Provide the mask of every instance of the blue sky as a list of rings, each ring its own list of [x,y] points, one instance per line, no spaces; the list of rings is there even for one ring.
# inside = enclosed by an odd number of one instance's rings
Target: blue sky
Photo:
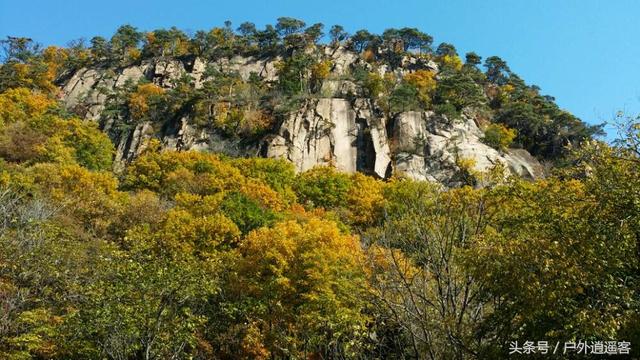
[[[79,37],[90,38],[94,35],[110,36],[119,25],[129,23],[143,30],[174,26],[192,31],[219,26],[227,19],[237,25],[244,21],[251,21],[261,26],[281,16],[297,17],[309,23],[322,22],[328,27],[339,23],[351,32],[363,28],[379,33],[389,27],[417,27],[433,36],[436,42],[452,42],[461,54],[473,50],[485,57],[497,55],[506,60],[512,69],[529,83],[540,86],[543,93],[555,96],[559,105],[590,123],[598,123],[612,119],[616,111],[624,110],[630,113],[640,113],[640,24],[637,18],[640,13],[640,1],[632,0],[428,0],[382,1],[378,0],[266,1],[197,1],[189,0],[117,1],[54,1],[34,0],[28,1],[0,0],[0,36],[28,36],[45,45],[62,45]]]

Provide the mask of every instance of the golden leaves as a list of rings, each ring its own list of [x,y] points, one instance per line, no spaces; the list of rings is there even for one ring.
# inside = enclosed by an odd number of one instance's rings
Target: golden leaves
[[[488,125],[484,132],[484,141],[489,145],[499,150],[503,151],[507,150],[517,136],[517,132],[515,129],[511,129],[501,124],[495,123]]]
[[[55,101],[47,95],[33,91],[22,87],[7,90],[0,95],[0,126],[5,124],[14,123],[20,121],[27,121],[32,118],[40,116],[56,105]]]
[[[151,83],[143,84],[138,86],[136,91],[129,96],[129,107],[132,117],[137,120],[145,119],[150,109],[150,102],[161,97],[166,92],[160,87]]]
[[[431,103],[431,99],[436,87],[435,72],[428,70],[417,70],[416,72],[409,73],[404,76],[404,80],[408,83],[414,86],[418,91],[420,100],[425,104],[428,105]]]

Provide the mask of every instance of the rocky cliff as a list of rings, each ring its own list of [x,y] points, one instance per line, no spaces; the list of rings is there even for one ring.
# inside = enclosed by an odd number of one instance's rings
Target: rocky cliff
[[[369,66],[356,54],[342,48],[335,49],[325,48],[324,55],[331,63],[330,74],[323,81],[317,94],[300,100],[297,108],[282,115],[269,131],[250,141],[224,136],[211,127],[195,125],[190,113],[186,112],[169,122],[158,124],[148,121],[141,121],[126,129],[118,129],[106,107],[108,97],[128,83],[144,80],[166,89],[172,88],[179,79],[187,78],[193,88],[199,89],[207,78],[207,68],[236,73],[245,81],[256,75],[267,84],[278,79],[278,58],[259,59],[239,56],[208,62],[200,58],[176,59],[159,58],[144,60],[138,64],[117,69],[96,67],[80,69],[62,83],[62,99],[67,107],[81,113],[88,119],[100,122],[101,129],[110,134],[117,148],[116,163],[121,164],[136,158],[152,138],[158,138],[166,149],[224,152],[241,156],[245,155],[281,158],[291,161],[298,171],[304,171],[318,165],[332,165],[345,172],[359,171],[385,179],[395,174],[421,180],[435,181],[448,185],[456,185],[460,159],[467,159],[475,170],[485,171],[501,163],[509,173],[531,179],[543,176],[541,164],[523,149],[496,150],[482,141],[484,135],[472,113],[465,111],[457,118],[449,119],[432,111],[402,111],[394,113],[383,111],[374,98],[363,96],[364,90],[347,76],[354,66]],[[437,72],[437,64],[409,55],[393,70],[384,66],[377,69],[383,77],[387,72],[399,76],[422,68]]]

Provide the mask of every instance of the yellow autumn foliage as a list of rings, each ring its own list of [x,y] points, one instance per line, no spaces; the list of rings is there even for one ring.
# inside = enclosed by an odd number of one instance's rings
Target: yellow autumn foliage
[[[418,70],[414,72],[409,73],[404,76],[404,80],[415,87],[418,91],[419,97],[422,102],[427,105],[431,103],[431,99],[436,87],[435,73],[430,70]]]
[[[165,93],[164,89],[152,83],[146,83],[138,86],[135,92],[130,95],[129,100],[129,107],[132,117],[137,120],[145,119],[150,109],[151,101],[160,97]]]
[[[355,173],[351,178],[352,183],[350,190],[347,194],[347,219],[353,224],[359,226],[364,226],[371,225],[381,215],[380,212],[384,200],[383,193],[383,188],[384,184],[380,181],[370,176],[367,176],[360,173]]]
[[[329,75],[333,64],[330,60],[324,60],[319,62],[312,65],[311,68],[311,75],[313,80],[320,81],[326,79]]]
[[[44,114],[49,109],[55,106],[55,101],[45,94],[30,90],[26,88],[12,88],[0,94],[0,126],[21,121],[26,121],[30,119]]]
[[[452,69],[456,71],[460,71],[462,69],[463,63],[459,56],[453,55],[444,55],[439,58],[444,67],[447,67]]]
[[[270,323],[271,327],[261,327],[259,331],[267,337],[264,346],[272,353],[280,354],[282,348],[297,349],[303,345],[285,334],[293,332],[300,334],[299,338],[308,338],[310,350],[322,345],[323,340],[309,336],[327,327],[335,329],[334,336],[345,336],[352,341],[347,350],[355,350],[360,345],[367,317],[362,311],[365,305],[365,273],[363,269],[363,254],[357,238],[340,233],[334,222],[313,218],[303,223],[289,221],[278,223],[272,229],[262,228],[251,233],[240,243],[241,258],[238,265],[239,280],[232,288],[268,308],[268,313],[262,313],[261,307],[254,308],[250,318],[256,317]]]

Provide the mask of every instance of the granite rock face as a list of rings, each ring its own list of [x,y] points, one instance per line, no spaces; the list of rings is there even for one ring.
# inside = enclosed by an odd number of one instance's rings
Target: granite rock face
[[[72,75],[62,86],[62,100],[68,107],[83,115],[89,120],[98,121],[102,129],[110,135],[116,147],[116,166],[121,167],[141,153],[152,138],[157,138],[166,149],[224,152],[237,156],[262,156],[286,159],[294,164],[297,171],[305,171],[316,166],[331,165],[344,172],[362,172],[381,178],[387,178],[395,174],[419,180],[435,181],[448,186],[456,186],[457,160],[470,159],[476,171],[487,171],[500,162],[509,173],[530,179],[543,177],[542,165],[525,150],[515,148],[501,153],[482,142],[483,133],[473,118],[464,115],[457,119],[447,119],[432,112],[418,112],[412,111],[390,114],[383,112],[375,99],[364,97],[365,91],[347,77],[355,65],[367,68],[368,64],[357,55],[343,48],[333,49],[325,48],[325,55],[332,63],[331,75],[321,85],[318,98],[310,98],[303,101],[299,107],[285,116],[262,138],[251,142],[230,139],[220,135],[215,130],[196,126],[188,113],[163,124],[143,122],[125,130],[118,128],[105,110],[108,96],[129,83],[137,83],[141,78],[167,89],[172,87],[176,80],[188,76],[194,88],[199,89],[206,79],[206,68],[235,72],[246,81],[253,73],[266,82],[277,81],[277,58],[259,59],[237,56],[208,63],[202,59],[156,59],[120,69],[84,68]],[[401,67],[392,71],[398,76],[420,69],[438,71],[436,63],[418,58],[404,58]],[[382,67],[381,72],[390,71]]]
[[[431,112],[408,112],[399,114],[395,122],[394,131],[397,146],[394,154],[396,171],[414,179],[435,181],[450,185],[457,185],[451,182],[458,170],[457,164],[460,159],[471,160],[475,171],[486,172],[498,164],[502,164],[509,173],[528,179],[535,179],[543,177],[543,169],[539,162],[525,150],[519,149],[510,149],[503,153],[489,146],[482,141],[483,133],[478,127],[473,119],[463,116],[459,119],[450,121]]]
[[[499,163],[510,173],[529,179],[536,179],[544,176],[541,164],[523,149],[511,149],[502,153],[483,143],[483,134],[473,120],[465,117],[450,122],[431,112],[405,112],[397,114],[391,122],[383,116],[377,115],[370,100],[360,99],[350,102],[345,99],[323,98],[306,103],[304,107],[284,121],[276,134],[265,138],[263,154],[269,157],[284,158],[294,163],[298,171],[304,171],[319,165],[332,165],[341,171],[350,172],[358,171],[385,178],[394,173],[414,179],[439,182],[451,186],[457,185],[453,179],[459,170],[456,164],[461,159],[472,160],[474,170],[481,172],[488,171]],[[389,126],[393,131],[387,133]]]
[[[235,155],[255,154],[255,148],[242,145],[237,141],[226,139],[209,130],[199,128],[193,125],[189,116],[183,116],[163,126],[146,122],[138,123],[131,129],[123,130],[114,128],[114,120],[104,112],[108,97],[129,82],[135,83],[144,79],[166,89],[173,87],[176,80],[185,75],[189,76],[195,89],[200,88],[205,78],[207,64],[224,71],[239,71],[240,76],[248,78],[253,71],[272,79],[275,75],[274,61],[270,62],[240,57],[209,64],[199,58],[188,61],[165,59],[144,62],[139,65],[127,67],[119,70],[100,68],[87,68],[79,70],[63,84],[61,94],[62,100],[67,108],[74,109],[84,115],[86,119],[99,122],[102,130],[109,134],[116,148],[115,160],[116,168],[122,168],[126,162],[132,161],[145,149],[150,139],[158,138],[166,149],[176,150],[225,151]]]
[[[319,165],[333,165],[339,170],[351,173],[358,171],[376,175],[382,178],[389,176],[391,161],[385,126],[385,119],[373,115],[370,102],[365,99],[357,99],[353,103],[346,99],[338,98],[322,98],[306,102],[305,106],[285,120],[275,134],[266,138],[264,144],[266,157],[284,158],[294,163],[298,171],[304,171]]]

